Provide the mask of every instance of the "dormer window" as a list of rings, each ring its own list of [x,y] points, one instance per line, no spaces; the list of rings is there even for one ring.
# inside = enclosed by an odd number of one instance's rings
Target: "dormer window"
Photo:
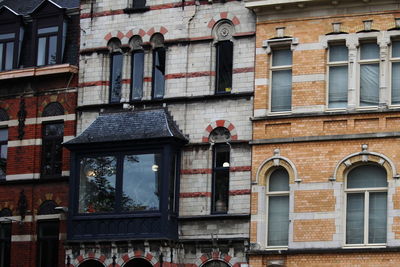
[[[15,33],[10,33],[6,34],[0,34],[0,70],[11,70],[13,67],[14,49],[14,45]]]
[[[37,66],[46,65],[51,65],[57,63],[57,46],[58,40],[57,36],[59,31],[58,26],[54,26],[50,27],[46,27],[38,29],[37,32],[38,43],[37,50]]]

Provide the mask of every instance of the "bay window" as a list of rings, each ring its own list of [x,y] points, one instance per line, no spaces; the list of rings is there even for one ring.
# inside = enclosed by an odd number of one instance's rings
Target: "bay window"
[[[363,42],[360,44],[359,61],[360,70],[359,91],[359,104],[361,107],[370,106],[378,106],[379,102],[379,54],[380,48],[376,42]]]
[[[329,78],[328,89],[329,93],[328,100],[328,108],[346,108],[348,100],[348,50],[345,44],[329,44],[328,62]]]
[[[346,193],[346,245],[384,245],[386,242],[387,226],[387,175],[385,170],[381,167],[374,165],[363,165],[355,168],[348,173],[347,177],[345,193]]]
[[[282,112],[291,110],[292,88],[292,51],[288,48],[277,48],[272,50],[271,71],[271,85],[270,83],[271,91],[271,112]]]

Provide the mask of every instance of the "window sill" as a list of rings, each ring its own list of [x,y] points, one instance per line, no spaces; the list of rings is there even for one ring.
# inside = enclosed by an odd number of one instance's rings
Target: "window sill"
[[[360,249],[377,248],[385,248],[387,247],[386,244],[369,244],[367,245],[345,245],[344,244],[343,249]]]
[[[1,72],[0,73],[0,80],[13,79],[28,77],[38,76],[42,76],[55,74],[68,73],[78,73],[78,68],[79,67],[68,64],[56,64],[58,65],[53,65],[41,67],[35,67],[19,69],[9,71]]]

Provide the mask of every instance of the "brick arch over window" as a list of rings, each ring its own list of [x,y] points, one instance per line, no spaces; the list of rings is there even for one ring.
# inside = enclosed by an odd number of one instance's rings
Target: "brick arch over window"
[[[6,110],[1,108],[0,109],[0,121],[5,121],[9,120],[9,117]]]
[[[298,176],[297,170],[293,162],[291,161],[287,158],[281,156],[279,150],[276,150],[271,158],[266,159],[260,166],[257,171],[256,177],[257,181],[257,184],[261,186],[265,186],[266,184],[266,180],[270,173],[280,167],[285,169],[288,172],[289,176],[289,183],[292,184],[295,182],[299,182],[301,181]]]
[[[342,159],[336,166],[333,175],[330,179],[334,181],[343,182],[345,176],[349,170],[359,165],[371,163],[376,164],[382,166],[386,170],[388,179],[392,179],[398,176],[397,171],[395,165],[391,159],[384,155],[379,153],[373,152],[369,152],[367,144],[362,146],[362,151],[357,153],[351,154]]]
[[[130,253],[124,255],[119,259],[117,261],[117,266],[126,267],[130,267],[129,262],[136,259],[142,259],[147,261],[150,265],[154,266],[159,265],[159,263],[155,257],[150,253],[144,253],[144,252],[140,250],[137,250]]]
[[[38,215],[45,215],[54,214],[58,214],[57,210],[55,210],[55,207],[57,207],[57,205],[54,201],[50,200],[45,200],[40,206],[38,210]]]
[[[43,111],[42,116],[42,117],[55,116],[64,115],[65,111],[62,105],[58,102],[52,102],[48,104],[47,104]]]
[[[215,15],[208,23],[208,28],[212,29],[217,22],[221,20],[230,20],[236,27],[236,25],[240,25],[240,20],[233,14],[229,12],[220,12],[220,13]]]
[[[120,40],[121,41],[125,36],[125,34],[120,31],[112,31],[114,32],[110,32],[105,35],[104,40],[108,41],[106,42],[108,43],[112,38],[116,38]]]
[[[89,252],[82,255],[77,256],[73,262],[72,261],[69,267],[85,267],[85,262],[87,263],[90,261],[96,261],[102,265],[98,265],[100,266],[112,266],[111,261],[112,260],[107,260],[107,258],[106,256],[99,253]],[[116,265],[116,267],[120,267],[121,266]],[[110,261],[109,265],[108,262],[108,261]]]
[[[86,260],[81,263],[80,263],[78,267],[103,267],[104,265],[104,264],[97,260],[91,259],[87,260]]]
[[[241,265],[238,263],[233,262],[233,257],[228,254],[222,253],[219,251],[215,251],[209,254],[203,254],[196,262],[196,266],[203,267],[211,266],[210,265],[211,262],[216,261],[221,262],[223,265],[237,267]]]
[[[208,142],[210,141],[209,136],[210,138],[210,134],[215,128],[219,127],[223,127],[229,130],[231,135],[231,140],[238,140],[238,136],[236,128],[230,121],[226,120],[216,120],[208,125],[203,133],[202,142]]]

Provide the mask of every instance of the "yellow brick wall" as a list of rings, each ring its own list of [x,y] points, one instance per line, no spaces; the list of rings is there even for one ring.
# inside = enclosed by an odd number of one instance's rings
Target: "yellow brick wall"
[[[325,212],[334,211],[335,209],[336,200],[334,196],[334,190],[298,190],[294,192],[294,212]]]
[[[329,241],[333,240],[333,235],[336,231],[335,224],[335,219],[314,219],[310,220],[294,220],[293,231],[294,231],[293,238],[294,242],[302,242],[323,241]]]

